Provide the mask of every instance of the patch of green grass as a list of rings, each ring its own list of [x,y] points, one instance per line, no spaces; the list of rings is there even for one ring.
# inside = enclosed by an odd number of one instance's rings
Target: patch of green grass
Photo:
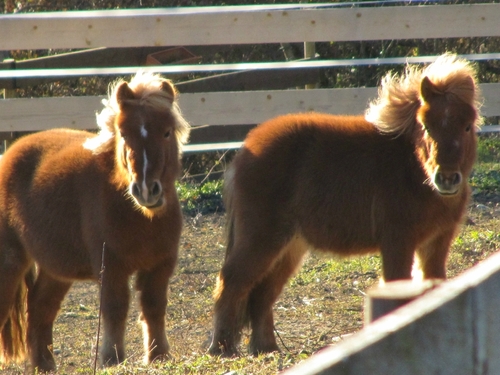
[[[381,269],[380,256],[376,255],[372,256],[363,256],[344,258],[326,258],[313,267],[309,267],[308,263],[317,262],[318,255],[312,254],[311,260],[307,260],[301,270],[291,281],[291,287],[299,285],[303,286],[314,283],[333,283],[337,284],[348,279],[354,281],[361,277],[365,277],[377,279],[381,273]]]
[[[475,192],[485,193],[489,193],[498,192],[500,189],[500,161],[496,163],[478,163],[475,167],[469,181],[471,186]]]
[[[487,134],[479,137],[478,140],[478,157],[469,181],[472,188],[475,194],[487,194],[498,193],[500,189],[500,136],[496,134]]]
[[[214,181],[208,181],[202,184],[190,183],[177,183],[177,191],[183,211],[190,216],[194,216],[198,214],[205,214],[223,211],[222,193],[223,185],[223,180],[216,180]]]
[[[500,162],[500,136],[496,134],[488,134],[478,137],[478,163],[496,163]]]

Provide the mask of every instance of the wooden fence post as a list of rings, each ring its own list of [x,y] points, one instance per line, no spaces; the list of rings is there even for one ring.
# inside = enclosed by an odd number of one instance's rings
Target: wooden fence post
[[[421,296],[441,283],[443,280],[426,280],[420,281],[404,280],[388,282],[371,288],[367,291],[365,301],[365,325],[366,325],[413,300]]]
[[[15,79],[11,79],[13,80],[8,84],[6,86],[3,90],[3,99],[16,98],[16,90]],[[2,142],[0,149],[0,153],[4,153],[12,141],[13,135],[11,132],[9,135],[5,135],[1,136]],[[6,69],[13,70],[15,69],[16,62],[13,58],[8,58],[3,60],[6,66],[4,66]]]
[[[314,42],[304,42],[304,58],[307,59],[312,59],[316,56],[315,44]],[[308,84],[304,87],[307,89],[313,89],[317,87],[317,83],[313,84]]]

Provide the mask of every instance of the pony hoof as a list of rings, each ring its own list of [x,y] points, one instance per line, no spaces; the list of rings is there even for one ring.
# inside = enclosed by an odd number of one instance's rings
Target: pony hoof
[[[276,352],[281,352],[281,351],[277,345],[268,345],[270,346],[266,346],[257,348],[249,348],[249,350],[250,354],[256,357],[262,354],[264,354]]]
[[[160,353],[158,354],[150,355],[146,357],[145,362],[147,363],[158,362],[162,362],[167,361],[172,359],[171,355],[168,353]]]
[[[115,357],[109,357],[107,358],[103,358],[100,363],[102,368],[112,367],[117,365],[124,361],[119,359]]]
[[[238,356],[238,351],[234,348],[228,348],[223,345],[211,344],[211,345],[208,350],[208,353],[213,356],[218,356],[226,358],[234,357]]]
[[[55,363],[46,363],[48,364],[41,365],[37,365],[34,369],[34,373],[37,374],[53,373],[56,371],[56,367]]]

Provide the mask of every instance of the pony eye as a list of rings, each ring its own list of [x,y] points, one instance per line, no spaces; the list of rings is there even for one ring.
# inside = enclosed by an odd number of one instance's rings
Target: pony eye
[[[166,132],[165,131],[164,138],[169,138],[170,134],[170,130]]]
[[[471,128],[471,125],[468,125],[465,129],[466,132],[469,132]]]

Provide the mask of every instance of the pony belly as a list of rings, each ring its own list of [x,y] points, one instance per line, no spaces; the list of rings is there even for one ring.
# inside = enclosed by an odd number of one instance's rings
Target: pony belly
[[[82,264],[77,265],[72,262],[70,263],[61,264],[61,262],[55,263],[56,262],[38,261],[37,264],[47,272],[53,276],[58,279],[71,280],[96,280],[96,276],[91,267],[82,267]]]
[[[336,254],[341,256],[362,255],[380,252],[380,246],[377,240],[377,234],[369,224],[363,225],[362,220],[350,222],[351,226],[339,222],[321,223],[313,219],[302,224],[302,233],[311,248],[319,252]]]
[[[379,253],[380,249],[377,247],[358,247],[354,246],[350,247],[339,247],[341,246],[333,247],[324,248],[326,247],[319,248],[315,248],[316,251],[323,253],[332,253],[336,255],[343,256],[353,256],[373,254]]]
[[[51,253],[50,255],[46,249],[47,248],[30,247],[30,255],[33,257],[39,268],[44,269],[46,272],[59,279],[72,280],[83,280],[96,279],[99,271],[95,272],[94,271],[89,258],[85,256],[86,252],[82,249],[74,249],[68,250],[68,247],[63,247],[58,251],[53,247],[49,247],[51,251],[55,251],[60,256],[55,256]]]

